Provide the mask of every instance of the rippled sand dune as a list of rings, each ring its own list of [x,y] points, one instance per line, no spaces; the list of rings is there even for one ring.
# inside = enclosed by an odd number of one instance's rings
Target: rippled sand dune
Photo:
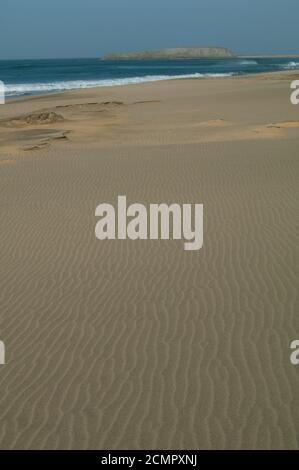
[[[299,120],[299,108],[289,103],[289,81],[282,76],[246,78],[183,80],[85,91],[19,101],[0,107],[0,196],[1,218],[0,255],[0,338],[6,345],[6,366],[0,366],[0,448],[7,449],[296,449],[299,443],[299,368],[290,364],[290,342],[299,337],[298,296],[298,267],[299,139],[298,126],[288,124]],[[129,202],[204,203],[204,248],[199,251],[184,252],[182,241],[100,241],[95,238],[95,207],[102,202],[116,203],[118,195],[126,194]],[[36,118],[36,113],[55,113],[63,117],[50,122]]]

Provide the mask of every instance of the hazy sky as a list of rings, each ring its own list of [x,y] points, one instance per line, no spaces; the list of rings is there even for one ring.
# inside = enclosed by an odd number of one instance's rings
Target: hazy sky
[[[299,53],[299,0],[0,0],[0,59],[32,58],[97,57],[106,53],[165,47],[213,45],[229,47],[238,53]]]

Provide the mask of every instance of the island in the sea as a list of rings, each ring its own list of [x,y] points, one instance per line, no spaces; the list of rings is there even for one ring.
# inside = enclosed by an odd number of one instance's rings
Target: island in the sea
[[[179,59],[206,58],[218,58],[237,57],[230,49],[222,47],[187,47],[185,48],[166,48],[154,50],[146,50],[137,52],[123,53],[115,53],[109,54],[103,57],[104,60],[128,60],[159,59]]]

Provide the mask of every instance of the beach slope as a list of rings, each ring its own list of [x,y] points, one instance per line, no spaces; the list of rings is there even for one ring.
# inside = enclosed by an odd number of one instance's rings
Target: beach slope
[[[10,449],[296,449],[299,443],[299,377],[297,368],[290,363],[290,342],[299,336],[298,297],[299,107],[291,105],[289,84],[296,74],[277,74],[260,76],[167,81],[89,90],[18,100],[0,107],[0,193],[1,215],[0,260],[0,297],[1,339],[6,345],[6,365],[0,367],[0,448]],[[95,238],[95,207],[102,202],[116,204],[118,194],[127,196],[128,203],[204,203],[204,246],[200,251],[185,252],[181,241],[110,240],[100,241]]]

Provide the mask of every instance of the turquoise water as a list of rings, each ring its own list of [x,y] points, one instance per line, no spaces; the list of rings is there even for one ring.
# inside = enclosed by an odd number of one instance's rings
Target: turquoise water
[[[97,59],[76,59],[40,60],[0,61],[0,80],[5,83],[6,97],[22,96],[55,92],[71,89],[75,89],[114,85],[122,85],[130,83],[137,83],[183,77],[224,76],[273,71],[292,70],[299,69],[299,58],[271,58],[245,59],[239,58],[237,59],[197,59],[125,61],[105,61]]]

